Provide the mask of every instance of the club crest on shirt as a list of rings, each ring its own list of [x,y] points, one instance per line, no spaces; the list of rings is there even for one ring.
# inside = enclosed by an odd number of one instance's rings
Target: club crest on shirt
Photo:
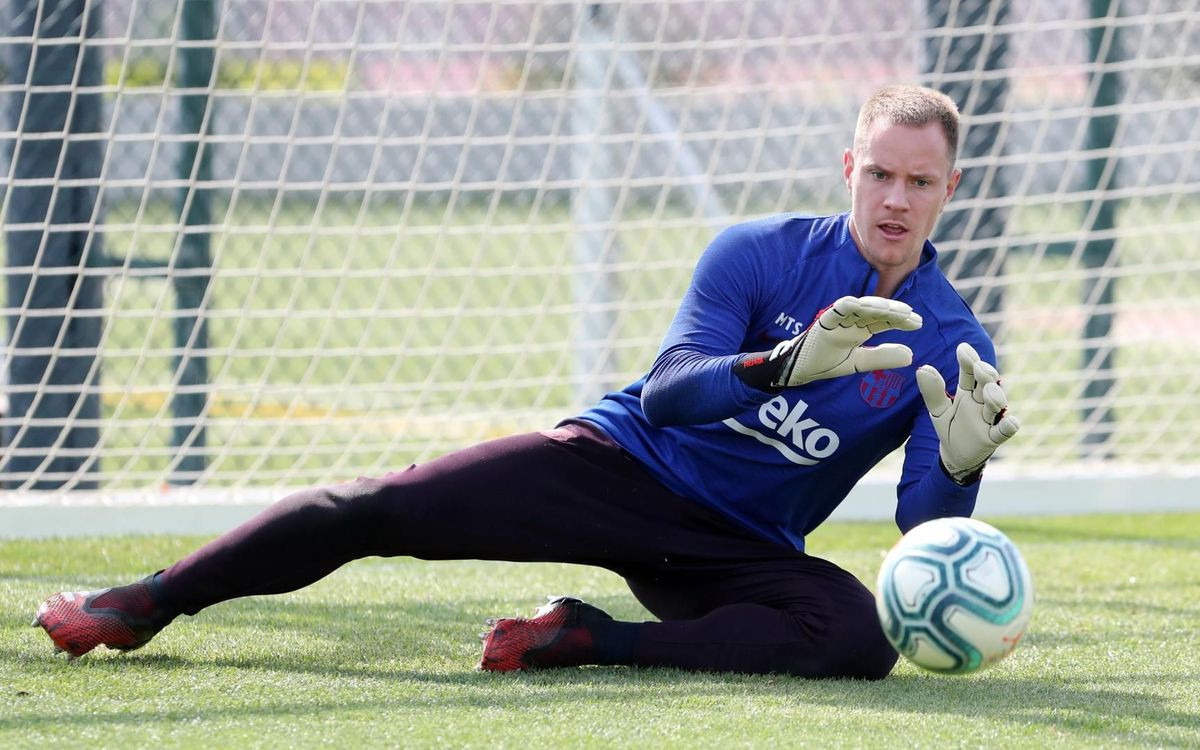
[[[866,403],[875,408],[886,408],[895,403],[906,378],[890,370],[877,370],[868,373],[861,379],[859,388],[861,396]]]

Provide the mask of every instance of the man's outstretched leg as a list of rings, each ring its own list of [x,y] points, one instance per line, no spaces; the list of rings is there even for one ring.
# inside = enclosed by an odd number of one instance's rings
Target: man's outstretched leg
[[[141,646],[178,614],[194,615],[204,608],[232,598],[292,591],[317,581],[349,561],[363,557],[408,555],[428,559],[476,559],[573,562],[621,570],[642,568],[677,548],[658,544],[665,539],[682,550],[705,550],[715,527],[706,511],[690,519],[686,511],[698,506],[673,495],[626,456],[618,446],[593,427],[573,423],[546,433],[529,433],[474,446],[392,475],[297,492],[145,581],[102,591],[55,595],[46,600],[35,619],[60,648],[78,656],[100,645],[122,650]]]

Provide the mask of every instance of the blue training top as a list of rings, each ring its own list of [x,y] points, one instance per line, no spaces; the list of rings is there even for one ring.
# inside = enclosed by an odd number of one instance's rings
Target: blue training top
[[[913,349],[913,364],[905,368],[844,376],[769,393],[744,384],[732,367],[744,353],[771,350],[778,342],[798,335],[819,312],[844,295],[871,295],[879,276],[860,253],[850,233],[848,213],[824,218],[787,214],[736,225],[720,233],[706,249],[649,374],[619,392],[611,393],[579,416],[601,428],[673,492],[709,506],[762,537],[803,550],[805,535],[823,522],[869,469],[907,440],[895,519],[902,532],[927,519],[972,513],[979,485],[958,486],[938,467],[938,439],[915,381],[915,368],[926,363],[938,368],[952,393],[958,381],[957,344],[967,340],[985,360],[995,365],[994,347],[980,324],[937,266],[935,248],[926,241],[921,262],[893,295],[921,314],[924,325],[916,332],[888,331],[872,336],[867,345],[901,342]]]

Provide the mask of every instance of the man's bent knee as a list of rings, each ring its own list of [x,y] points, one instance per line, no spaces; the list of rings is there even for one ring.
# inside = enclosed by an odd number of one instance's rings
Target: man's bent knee
[[[839,628],[831,636],[831,641],[828,645],[829,663],[833,677],[873,680],[883,679],[889,674],[897,662],[898,654],[887,640],[872,611],[870,615],[861,619],[852,626]]]

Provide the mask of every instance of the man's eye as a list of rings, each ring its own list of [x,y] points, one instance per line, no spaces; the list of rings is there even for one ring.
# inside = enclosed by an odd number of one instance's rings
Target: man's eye
[[[928,187],[930,184],[929,180],[919,179],[914,181],[917,187],[922,187],[920,188]]]
[[[873,170],[869,173],[873,178],[877,180],[881,180],[885,178],[885,173],[879,170]]]

